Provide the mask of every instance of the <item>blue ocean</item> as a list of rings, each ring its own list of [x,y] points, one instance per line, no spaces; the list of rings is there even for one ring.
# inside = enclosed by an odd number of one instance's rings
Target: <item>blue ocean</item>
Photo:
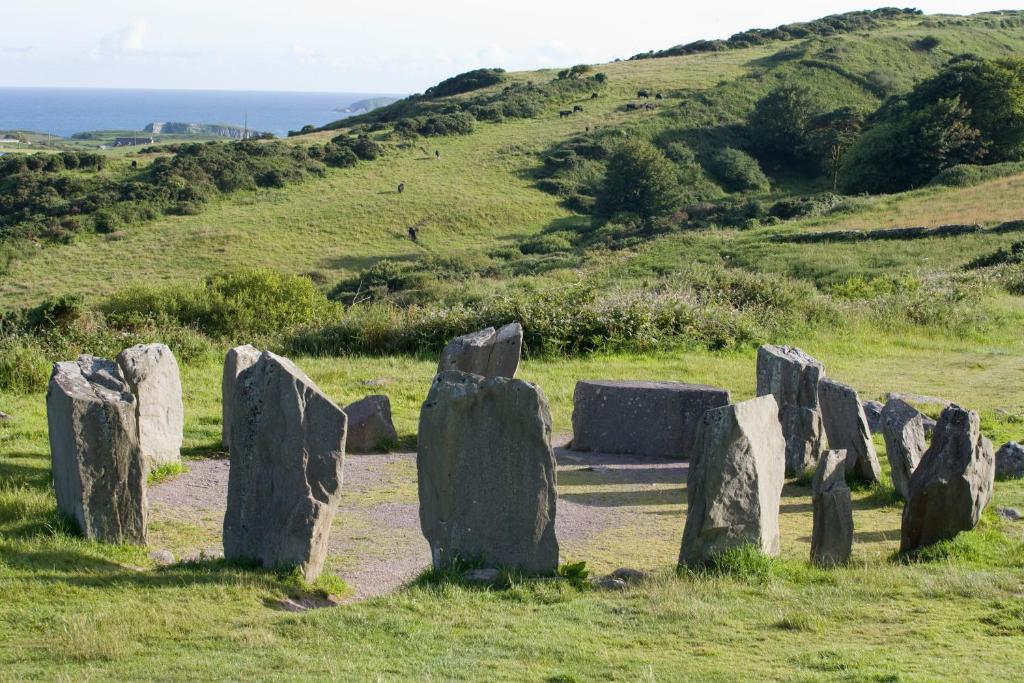
[[[247,119],[249,129],[283,136],[308,124],[319,126],[346,116],[341,110],[360,100],[382,95],[349,93],[104,89],[30,88],[0,88],[0,130],[23,130],[67,137],[79,132],[102,130],[141,130],[151,122],[169,122],[244,125]]]

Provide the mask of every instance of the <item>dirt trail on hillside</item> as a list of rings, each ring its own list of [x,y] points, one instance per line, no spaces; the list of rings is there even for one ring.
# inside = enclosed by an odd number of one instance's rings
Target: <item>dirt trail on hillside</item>
[[[354,590],[354,599],[360,600],[395,591],[430,565],[430,550],[420,531],[416,487],[415,453],[395,453],[383,455],[350,455],[346,457],[342,500],[332,532],[326,570],[338,574]],[[620,531],[626,537],[648,520],[651,493],[681,504],[688,463],[589,453],[578,453],[557,447],[559,497],[555,524],[564,559],[588,559],[577,554],[599,535]],[[170,549],[178,558],[220,553],[220,528],[226,502],[229,464],[227,459],[188,460],[188,472],[152,487],[149,492],[154,549]]]

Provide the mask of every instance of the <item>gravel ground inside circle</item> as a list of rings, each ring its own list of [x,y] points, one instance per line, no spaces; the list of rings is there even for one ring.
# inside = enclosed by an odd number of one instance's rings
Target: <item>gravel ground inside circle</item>
[[[650,544],[665,552],[680,541],[687,462],[570,451],[561,446],[557,449],[559,498],[555,523],[563,560],[585,560],[599,570],[627,564],[644,565],[644,556],[622,556],[620,542],[631,548]],[[420,531],[416,490],[415,453],[393,453],[383,455],[346,455],[342,501],[332,529],[329,554],[325,569],[339,575],[354,590],[351,599],[360,600],[392,592],[416,577],[430,565],[429,548]],[[168,549],[180,558],[220,554],[220,529],[226,502],[229,465],[228,459],[187,460],[187,472],[149,488],[151,544],[155,549]]]

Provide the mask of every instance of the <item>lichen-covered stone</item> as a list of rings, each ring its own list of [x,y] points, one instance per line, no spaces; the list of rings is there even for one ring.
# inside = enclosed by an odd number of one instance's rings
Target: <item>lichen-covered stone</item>
[[[523,338],[522,326],[518,323],[511,323],[496,330],[491,327],[456,338],[449,343],[442,352],[437,372],[457,371],[475,374],[486,377],[499,377],[514,378],[520,361]]]
[[[773,395],[779,406],[779,418],[786,441],[786,473],[790,476],[799,476],[807,469],[815,466],[826,444],[818,398],[818,383],[826,374],[821,363],[798,348],[786,346],[763,345],[759,348],[757,358],[757,396]]]
[[[123,350],[118,356],[117,363],[136,400],[140,447],[149,469],[165,465],[180,463],[180,451],[183,440],[184,409],[178,364],[170,348],[163,344],[139,344]]]
[[[821,412],[829,447],[835,450],[847,450],[846,473],[866,482],[878,482],[881,478],[881,471],[871,434],[863,408],[857,393],[852,387],[831,379],[822,379],[819,383],[818,390]]]
[[[829,450],[821,457],[812,482],[813,527],[811,545],[811,561],[819,566],[830,567],[847,563],[851,554],[853,538],[853,520],[851,492],[845,480],[845,462],[848,454],[842,450]]]
[[[222,447],[228,450],[230,442],[230,435],[238,376],[258,361],[261,351],[250,345],[243,345],[231,349],[226,353],[222,377]]]

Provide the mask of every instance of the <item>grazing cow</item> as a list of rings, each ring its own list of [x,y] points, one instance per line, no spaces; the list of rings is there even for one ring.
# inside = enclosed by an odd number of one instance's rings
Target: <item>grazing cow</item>
[[[656,109],[656,106],[652,103],[644,103],[643,108],[643,109],[648,110],[652,110]]]
[[[407,231],[410,239],[414,243],[418,241],[418,230],[416,226],[409,226]]]
[[[573,112],[569,110],[560,110],[559,113],[560,118],[563,118],[571,116]]]
[[[650,92],[646,90],[639,90],[637,93],[637,97],[641,99],[646,99],[650,97]]]
[[[439,150],[435,150],[435,157],[439,159],[441,155],[440,151]]]
[[[638,109],[638,105],[635,103],[631,102],[626,104],[626,110],[629,111],[634,111]]]
[[[655,99],[658,100],[662,100],[664,99],[662,93],[661,94],[660,92],[655,94]]]
[[[583,112],[584,110],[582,106],[583,105],[575,105],[573,109],[573,112]]]
[[[400,194],[404,192],[405,186],[404,182],[402,182],[398,184],[397,189],[398,193]]]
[[[591,99],[597,99],[599,96],[600,95],[596,92],[595,92],[591,94]]]
[[[138,167],[138,163],[137,160],[132,160],[131,164],[131,168],[135,169]]]

